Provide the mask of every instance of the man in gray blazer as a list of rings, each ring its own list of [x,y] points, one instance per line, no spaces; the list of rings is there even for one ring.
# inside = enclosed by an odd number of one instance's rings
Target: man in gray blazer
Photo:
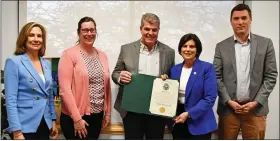
[[[219,128],[219,139],[237,139],[240,129],[241,129],[243,139],[264,139],[266,126],[266,117],[269,111],[268,104],[268,98],[274,87],[275,86],[278,73],[277,71],[275,53],[271,39],[254,34],[250,32],[250,28],[252,17],[250,8],[245,4],[239,4],[232,9],[230,21],[234,31],[234,35],[218,43],[215,51],[214,64],[216,71],[218,86],[219,101],[218,102]]]
[[[165,74],[169,74],[170,69],[174,64],[175,51],[168,46],[164,44],[157,40],[160,27],[160,21],[157,15],[151,13],[147,13],[142,16],[141,22],[140,31],[142,35],[141,39],[131,43],[127,44],[121,46],[121,50],[116,65],[112,74],[112,78],[114,82],[120,86],[117,98],[114,107],[120,114],[123,119],[124,129],[125,135],[125,139],[144,139],[144,135],[146,139],[163,139],[165,126],[165,119],[161,117],[136,113],[132,112],[128,112],[120,108],[121,103],[122,99],[123,89],[123,84],[131,82],[131,73],[138,73],[155,76],[159,76]]]

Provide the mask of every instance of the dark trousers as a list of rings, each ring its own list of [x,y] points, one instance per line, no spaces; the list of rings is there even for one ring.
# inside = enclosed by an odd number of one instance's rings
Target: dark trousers
[[[123,120],[125,136],[125,139],[130,140],[141,140],[145,138],[146,139],[151,140],[153,139],[162,140],[164,136],[165,124],[165,118],[157,116],[142,114],[132,112],[128,112],[124,119]]]
[[[81,139],[97,140],[99,137],[102,126],[102,124],[104,112],[100,112],[100,113],[88,115],[84,115],[82,118],[84,120],[90,125],[88,126],[86,126],[87,132],[88,133],[86,137]],[[64,137],[68,140],[79,140],[80,138],[77,132],[76,137],[74,134],[74,125],[73,121],[71,117],[63,113],[61,113],[60,122],[62,131],[64,135]]]
[[[192,135],[189,131],[187,122],[183,123],[185,124],[175,124],[174,128],[172,132],[173,139],[176,140],[210,140],[211,138],[211,133],[204,134],[200,135]],[[176,115],[178,116],[179,115],[184,112],[184,104],[178,104],[177,109]]]
[[[38,128],[36,132],[37,133],[23,133],[23,137],[24,135],[25,140],[49,140],[49,137],[50,131],[46,123],[44,118],[43,117]]]

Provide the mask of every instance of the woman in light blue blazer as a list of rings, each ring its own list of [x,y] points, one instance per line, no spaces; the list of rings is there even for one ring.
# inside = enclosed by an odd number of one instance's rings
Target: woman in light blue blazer
[[[217,84],[215,70],[212,64],[198,59],[202,51],[202,46],[201,42],[198,37],[194,34],[190,33],[183,36],[179,43],[178,50],[179,54],[183,57],[184,61],[183,62],[172,67],[170,73],[170,79],[176,79],[180,81],[179,92],[178,90],[179,95],[177,109],[177,116],[171,124],[169,123],[169,128],[173,129],[172,131],[173,139],[194,140],[210,140],[213,131],[217,130],[217,125],[213,110],[213,108],[217,95]],[[166,74],[161,78],[166,79]]]
[[[52,138],[57,138],[58,132],[55,122],[56,118],[56,114],[54,106],[52,83],[51,66],[50,62],[41,57],[44,56],[46,48],[46,32],[43,26],[34,22],[29,22],[20,31],[16,44],[15,56],[11,57],[6,60],[4,72],[4,76],[5,84],[4,82],[6,97],[6,106],[9,126],[6,130],[13,134],[13,139],[25,139],[29,140],[36,139],[49,139],[49,135]]]

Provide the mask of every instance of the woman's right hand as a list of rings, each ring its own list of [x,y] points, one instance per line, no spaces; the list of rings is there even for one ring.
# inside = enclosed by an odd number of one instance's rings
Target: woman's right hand
[[[87,134],[87,131],[86,126],[89,126],[89,124],[85,121],[82,119],[74,123],[74,130],[75,128],[74,134],[76,137],[78,131],[78,133],[79,137],[82,138],[86,138]]]
[[[15,131],[14,133],[13,131],[13,136],[14,140],[25,140],[25,139],[21,131]]]
[[[164,75],[161,75],[162,80],[164,80],[168,79],[168,75],[166,74],[162,74]]]

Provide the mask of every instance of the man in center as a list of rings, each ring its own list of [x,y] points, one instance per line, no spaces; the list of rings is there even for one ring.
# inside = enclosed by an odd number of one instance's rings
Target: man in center
[[[165,118],[157,116],[143,114],[126,111],[120,108],[122,99],[123,91],[123,84],[130,83],[131,79],[131,74],[134,73],[144,74],[158,77],[164,74],[169,74],[170,69],[174,65],[175,51],[168,46],[157,40],[160,28],[160,20],[158,16],[151,13],[147,13],[142,16],[141,22],[140,31],[142,35],[141,39],[134,42],[128,44],[122,45],[118,59],[116,65],[112,74],[112,78],[115,84],[120,85],[117,98],[115,102],[114,108],[119,112],[123,120],[124,129],[125,135],[125,139],[163,139],[164,135],[165,123]]]

